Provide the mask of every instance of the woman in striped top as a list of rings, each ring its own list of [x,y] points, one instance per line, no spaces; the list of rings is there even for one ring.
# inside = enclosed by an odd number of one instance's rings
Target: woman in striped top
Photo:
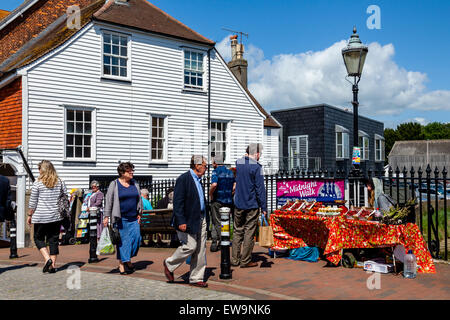
[[[47,272],[52,273],[56,272],[55,266],[57,256],[59,253],[58,247],[59,241],[59,236],[61,225],[63,219],[59,212],[57,203],[61,190],[66,193],[66,188],[64,183],[60,180],[52,163],[47,160],[43,160],[38,165],[40,176],[33,184],[29,203],[29,212],[27,221],[29,225],[34,224],[34,239],[35,243],[45,260],[43,272]],[[47,250],[46,239],[49,243],[50,251]]]

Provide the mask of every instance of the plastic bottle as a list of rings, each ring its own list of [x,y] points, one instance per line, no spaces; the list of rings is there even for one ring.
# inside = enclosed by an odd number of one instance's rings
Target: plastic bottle
[[[405,278],[409,278],[411,279],[416,278],[417,271],[417,267],[416,258],[412,250],[408,250],[408,254],[405,255],[404,260],[404,266],[403,275]]]

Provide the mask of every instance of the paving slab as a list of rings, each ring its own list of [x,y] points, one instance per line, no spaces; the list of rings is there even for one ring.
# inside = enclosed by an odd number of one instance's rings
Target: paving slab
[[[232,280],[220,280],[220,252],[211,253],[208,248],[207,255],[207,268],[205,276],[209,285],[208,289],[198,289],[187,285],[189,266],[185,264],[175,271],[175,284],[166,283],[162,262],[174,252],[174,248],[154,248],[142,247],[137,257],[132,258],[137,270],[133,275],[121,276],[117,270],[118,263],[115,256],[99,256],[100,262],[93,264],[88,264],[89,252],[89,245],[74,245],[72,246],[61,246],[57,264],[59,271],[52,275],[42,275],[43,259],[36,248],[19,249],[19,259],[9,260],[9,249],[0,249],[0,279],[3,288],[6,282],[10,291],[16,295],[24,294],[20,283],[32,283],[33,279],[45,280],[52,276],[60,277],[58,284],[48,284],[49,288],[53,286],[59,288],[65,284],[63,280],[70,276],[67,271],[74,266],[80,267],[82,278],[95,284],[100,281],[98,275],[107,276],[118,283],[124,283],[124,288],[128,288],[128,281],[137,281],[136,285],[142,294],[132,295],[137,299],[143,299],[154,290],[156,294],[148,296],[154,299],[169,299],[182,300],[192,298],[189,292],[184,295],[176,290],[196,290],[194,297],[198,299],[222,300],[221,294],[229,294],[231,298],[238,297],[261,300],[428,300],[450,300],[450,264],[436,263],[436,274],[418,274],[417,279],[404,279],[401,275],[368,273],[361,269],[348,269],[340,267],[326,267],[326,261],[321,260],[315,263],[291,260],[283,258],[270,258],[267,249],[255,246],[253,258],[260,265],[255,268],[246,268],[232,267]],[[112,296],[109,287],[99,293],[99,296],[105,299]],[[16,273],[26,269],[26,281],[18,278]]]

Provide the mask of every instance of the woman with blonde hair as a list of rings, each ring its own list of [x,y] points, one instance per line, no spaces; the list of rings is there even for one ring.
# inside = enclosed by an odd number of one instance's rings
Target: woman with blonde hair
[[[27,222],[29,225],[34,224],[34,241],[38,249],[42,255],[45,261],[43,272],[56,273],[55,267],[57,255],[59,254],[59,236],[61,225],[63,218],[60,213],[58,207],[58,198],[62,192],[67,193],[65,184],[60,180],[52,163],[47,160],[43,160],[38,165],[39,173],[39,177],[33,184],[29,204],[29,210]],[[46,241],[48,241],[50,250],[47,249]]]

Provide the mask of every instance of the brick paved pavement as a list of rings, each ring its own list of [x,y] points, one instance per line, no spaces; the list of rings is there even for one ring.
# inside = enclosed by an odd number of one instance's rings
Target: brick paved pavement
[[[33,300],[37,299],[42,300],[155,300],[189,300],[199,296],[206,300],[248,300],[248,298],[228,293],[202,289],[189,286],[175,286],[164,282],[135,277],[125,277],[96,272],[74,271],[72,266],[64,269],[54,274],[42,273],[42,267],[35,264],[21,264],[14,266],[0,265],[0,277],[1,281],[0,300]]]
[[[81,266],[81,270],[116,277],[119,282],[140,279],[152,280],[157,282],[148,282],[149,286],[161,288],[157,290],[161,297],[156,299],[185,299],[182,294],[172,295],[174,290],[181,288],[200,290],[194,299],[221,299],[220,295],[215,298],[211,297],[218,292],[250,298],[267,300],[316,299],[338,300],[345,299],[359,299],[368,300],[379,299],[390,300],[394,299],[407,300],[427,299],[436,300],[450,300],[450,264],[436,264],[437,274],[418,274],[417,279],[404,279],[393,274],[381,275],[380,280],[381,288],[373,290],[367,289],[367,280],[371,275],[361,269],[327,268],[325,260],[314,263],[295,261],[281,258],[275,259],[269,257],[266,249],[255,246],[254,259],[259,263],[259,267],[250,269],[232,268],[233,280],[223,280],[219,279],[220,269],[220,253],[207,252],[207,259],[208,265],[206,275],[209,285],[209,289],[198,289],[185,285],[189,269],[189,265],[183,265],[175,272],[176,284],[166,284],[162,264],[163,259],[168,257],[176,249],[166,248],[141,248],[139,254],[133,261],[138,269],[133,275],[123,276],[111,273],[116,272],[117,262],[114,256],[101,256],[101,262],[94,264],[88,264],[88,245],[61,246],[58,266],[63,268],[62,272],[55,276],[67,277],[66,270],[69,264],[75,264]],[[43,265],[43,261],[37,249],[33,248],[19,249],[19,259],[8,260],[9,249],[0,249],[0,264],[22,266],[28,263],[37,263],[40,269],[36,271],[36,277],[43,277],[39,273]],[[8,284],[11,279],[7,274],[15,270],[8,270],[0,274],[0,282],[7,278]],[[49,277],[54,275],[45,275],[45,280]],[[138,282],[138,286],[146,286]]]

